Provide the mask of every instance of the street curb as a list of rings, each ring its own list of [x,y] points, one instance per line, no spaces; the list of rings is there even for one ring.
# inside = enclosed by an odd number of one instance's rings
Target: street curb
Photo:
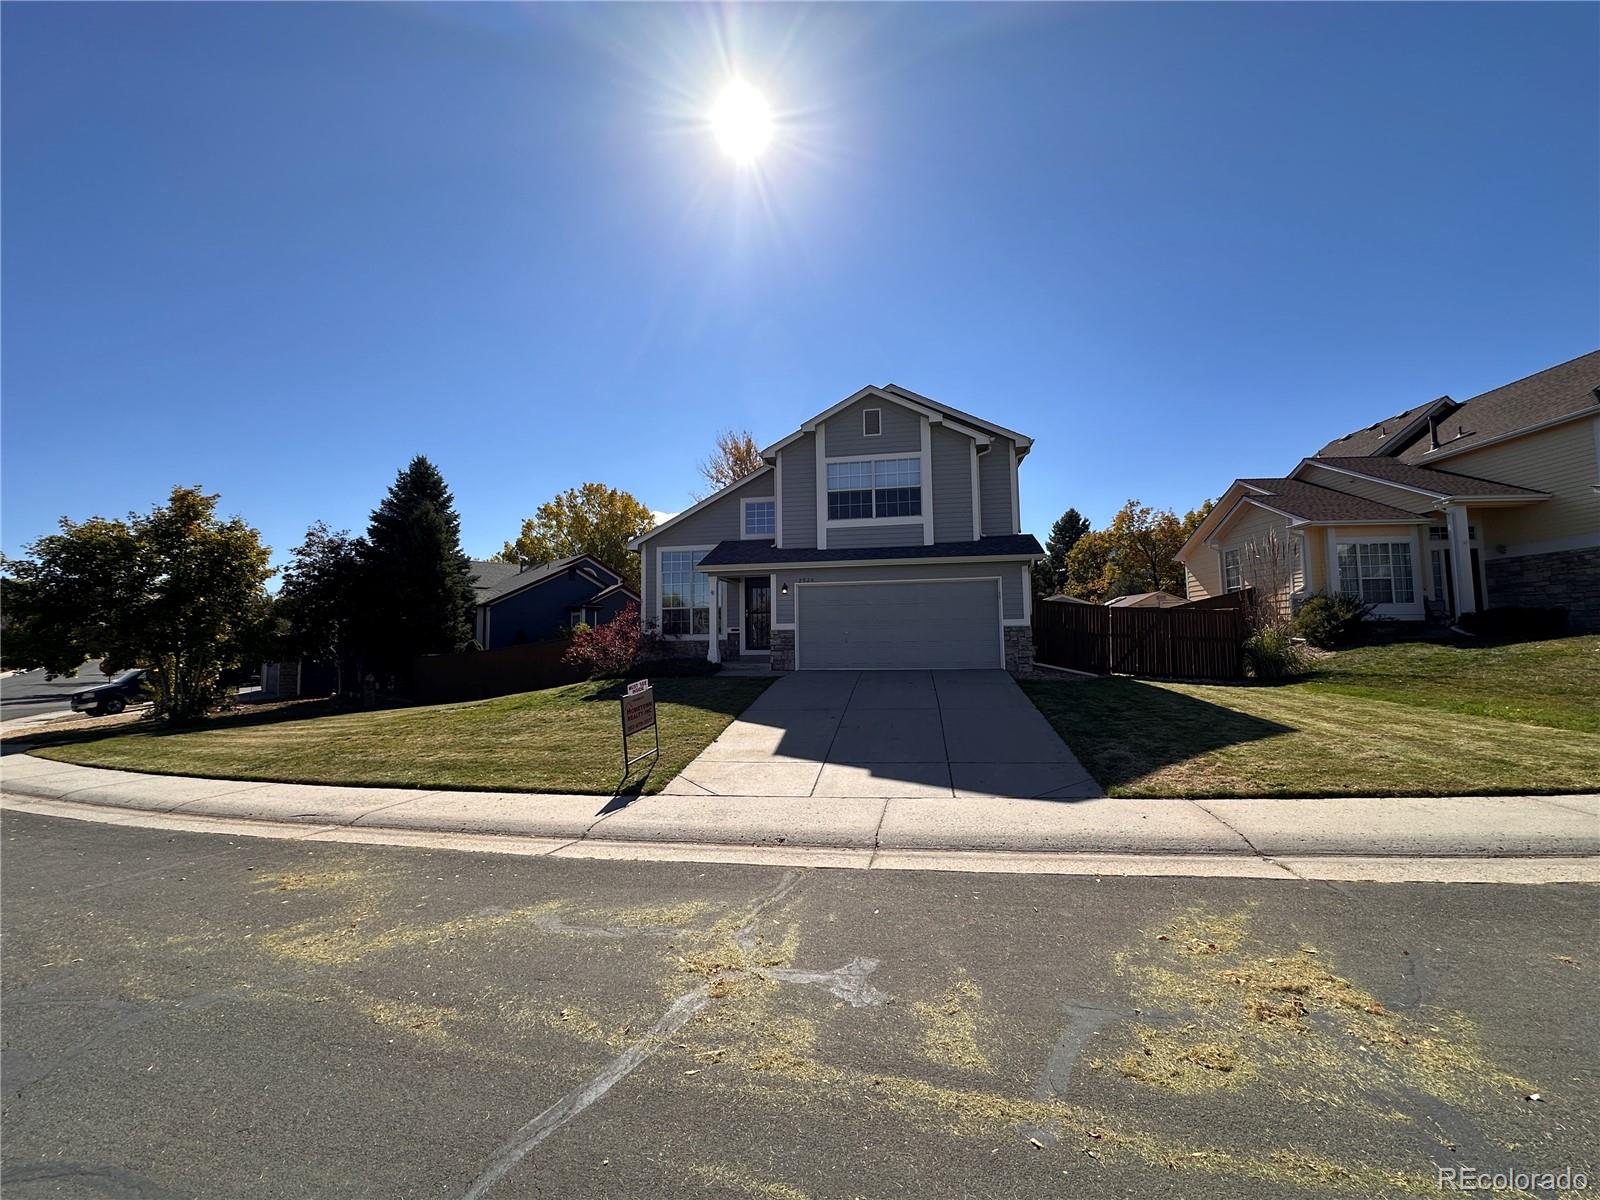
[[[1437,857],[1299,856],[1272,859],[1250,854],[1141,854],[944,850],[884,851],[806,846],[765,846],[525,836],[248,820],[149,811],[0,793],[0,810],[160,832],[322,843],[372,845],[421,850],[564,859],[682,862],[837,869],[1119,877],[1237,878],[1301,883],[1315,881],[1411,883],[1542,884],[1600,884],[1600,856]]]
[[[256,830],[276,825],[355,840],[382,838],[395,844],[440,845],[452,838],[467,846],[506,838],[561,853],[602,857],[683,856],[686,845],[703,861],[734,860],[734,856],[799,855],[819,865],[920,869],[1056,870],[1064,859],[1146,861],[1145,872],[1190,860],[1193,873],[1216,874],[1227,863],[1230,873],[1294,879],[1294,860],[1399,861],[1600,860],[1600,795],[1540,797],[1468,797],[1295,800],[1122,800],[1103,797],[1071,801],[799,798],[656,795],[620,803],[600,796],[465,792],[271,783],[112,771],[12,753],[0,760],[0,790],[19,807],[66,803],[80,820],[96,810],[110,823],[128,823],[141,814],[202,829]]]

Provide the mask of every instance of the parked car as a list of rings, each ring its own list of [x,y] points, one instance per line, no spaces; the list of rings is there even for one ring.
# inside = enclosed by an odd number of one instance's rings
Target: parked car
[[[122,673],[107,683],[74,694],[71,701],[72,710],[94,716],[120,714],[130,704],[146,700],[151,693],[147,669],[131,669]]]

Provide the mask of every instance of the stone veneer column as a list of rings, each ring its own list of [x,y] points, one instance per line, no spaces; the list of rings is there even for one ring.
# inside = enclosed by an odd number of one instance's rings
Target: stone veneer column
[[[1005,658],[1006,671],[1015,675],[1032,673],[1033,668],[1034,649],[1031,626],[1004,626]]]
[[[794,670],[795,631],[784,629],[773,629],[770,635],[770,669],[774,672],[789,672]]]

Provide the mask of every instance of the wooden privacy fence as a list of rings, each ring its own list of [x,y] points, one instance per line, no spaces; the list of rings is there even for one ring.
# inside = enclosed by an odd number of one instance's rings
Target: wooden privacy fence
[[[421,703],[441,703],[492,697],[540,689],[583,679],[585,671],[562,664],[561,658],[570,643],[563,637],[546,641],[510,646],[499,649],[421,656],[415,659],[413,695]]]
[[[1242,647],[1249,634],[1249,591],[1173,608],[1113,608],[1097,605],[1036,603],[1033,618],[1034,656],[1038,663],[1100,674],[1125,674],[1150,677],[1230,680],[1244,678]]]

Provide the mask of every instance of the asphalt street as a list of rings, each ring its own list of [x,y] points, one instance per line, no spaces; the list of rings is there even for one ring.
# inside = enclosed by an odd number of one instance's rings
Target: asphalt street
[[[3,1187],[6,1197],[755,1197],[1179,1197],[1439,1195],[1436,1167],[1600,1173],[1600,1029],[1592,999],[1600,958],[1595,888],[949,874],[543,859],[164,832],[9,813],[3,817]]]
[[[109,677],[101,674],[97,662],[86,662],[74,678],[60,677],[47,681],[43,669],[15,673],[0,679],[0,721],[70,711],[70,698],[76,692],[108,681]]]

